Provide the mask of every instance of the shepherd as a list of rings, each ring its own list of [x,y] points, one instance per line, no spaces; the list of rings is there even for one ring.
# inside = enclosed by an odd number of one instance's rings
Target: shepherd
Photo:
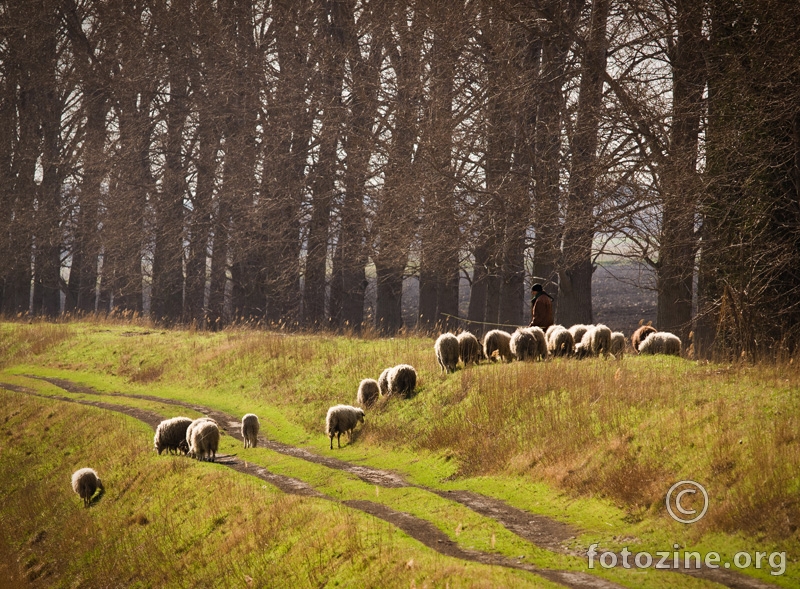
[[[537,283],[531,286],[531,320],[529,327],[535,326],[545,330],[553,324],[553,312],[552,303],[553,297],[544,291],[541,284]]]

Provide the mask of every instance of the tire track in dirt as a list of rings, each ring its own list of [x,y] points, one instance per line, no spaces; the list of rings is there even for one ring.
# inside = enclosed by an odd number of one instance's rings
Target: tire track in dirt
[[[581,532],[565,523],[511,506],[501,500],[466,490],[443,491],[407,482],[401,475],[388,471],[354,464],[334,458],[321,456],[309,451],[258,436],[259,445],[277,452],[331,468],[351,473],[367,483],[389,488],[411,487],[421,489],[458,503],[481,515],[497,522],[513,533],[538,547],[553,552],[575,556],[587,556],[564,547],[564,542],[573,538]],[[200,405],[147,395],[119,393],[107,393],[63,379],[23,375],[27,378],[45,381],[69,392],[103,396],[117,396],[151,401],[191,409],[215,419],[228,435],[242,441],[240,420],[226,413]],[[770,584],[729,569],[711,569],[703,564],[700,569],[680,567],[659,569],[665,573],[684,574],[714,582],[731,589],[775,589],[776,585]],[[275,485],[288,493],[294,484],[304,485],[308,490],[305,494],[320,493],[302,481],[283,476],[290,481],[280,481]],[[425,535],[430,536],[435,530],[461,551],[444,533],[428,522],[407,514],[402,514],[427,524],[432,529]],[[381,512],[378,508],[372,508],[377,518]],[[622,568],[622,560],[618,554],[618,567]],[[151,425],[155,428],[162,418],[158,416],[158,421]],[[364,502],[372,505],[383,507],[379,504]],[[269,473],[273,478],[282,476]],[[488,553],[475,553],[493,557]],[[523,568],[520,564],[511,568]],[[598,579],[588,574],[589,579]]]
[[[620,585],[586,573],[542,568],[501,555],[461,548],[442,531],[430,522],[407,513],[394,510],[384,505],[362,500],[339,501],[318,491],[301,480],[273,473],[262,467],[242,460],[233,455],[218,455],[216,463],[271,483],[285,493],[313,497],[339,503],[387,522],[434,551],[446,556],[477,563],[522,570],[572,589],[626,589]],[[0,382],[0,388],[43,399],[79,404],[108,410],[138,419],[155,429],[163,418],[156,413],[132,407],[103,402],[77,399],[55,395],[42,394],[26,387]]]

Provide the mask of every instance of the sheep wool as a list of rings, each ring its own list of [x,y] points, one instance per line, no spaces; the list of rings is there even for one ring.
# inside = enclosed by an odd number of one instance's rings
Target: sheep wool
[[[389,394],[389,375],[393,368],[394,367],[388,367],[382,371],[377,381],[379,386],[380,395],[384,396]]]
[[[621,332],[612,332],[611,334],[610,353],[618,358],[623,358],[626,344],[625,335]]]
[[[445,374],[455,372],[459,357],[459,343],[457,337],[451,333],[443,333],[437,339],[434,347],[438,363]]]
[[[337,438],[337,444],[340,449],[340,437],[342,433],[346,433],[350,437],[352,432],[359,422],[364,423],[365,419],[365,414],[363,409],[347,405],[337,405],[329,408],[326,417],[326,433],[330,439],[330,449],[333,449],[332,441],[335,435]]]
[[[83,500],[84,506],[88,508],[95,493],[99,489],[104,490],[104,486],[94,470],[90,468],[81,468],[73,473],[71,479],[72,490]]]
[[[180,442],[186,439],[186,432],[193,420],[189,418],[181,416],[162,421],[157,427],[154,437],[154,447],[160,456],[162,450],[167,450],[169,453],[182,452],[183,446]]]
[[[485,334],[483,344],[485,356],[493,362],[496,362],[498,356],[507,362],[511,362],[514,358],[510,346],[511,334],[501,330],[491,330]]]
[[[634,332],[631,337],[631,344],[634,350],[638,353],[640,344],[649,334],[658,332],[655,328],[649,325],[642,325],[636,330]]]
[[[667,332],[657,332],[651,333],[640,343],[638,350],[640,354],[660,354],[681,356],[681,340],[674,334]]]
[[[260,423],[258,418],[255,414],[249,413],[242,417],[241,433],[244,441],[244,448],[253,448],[257,447],[258,435],[260,428]]]
[[[361,380],[358,390],[356,402],[363,407],[369,407],[377,400],[380,395],[380,387],[378,381],[368,378]]]
[[[208,460],[214,462],[219,443],[220,435],[219,429],[216,422],[207,418],[202,418],[194,421],[190,429],[192,431],[187,430],[187,435],[191,435],[189,442],[189,455],[200,460]]]
[[[469,364],[477,364],[480,360],[483,354],[483,351],[479,341],[471,332],[462,332],[457,337],[459,345],[459,357],[462,363],[466,366]]]
[[[583,345],[582,352],[594,356],[598,356],[602,353],[605,357],[609,354],[611,341],[611,331],[606,325],[598,324],[600,325],[591,326],[584,334],[581,341]]]
[[[572,334],[567,329],[560,325],[559,328],[552,331],[550,331],[547,344],[549,354],[555,357],[562,357],[571,355],[574,350],[574,342]]]
[[[533,326],[524,329],[533,336],[536,342],[536,346],[534,350],[534,359],[546,359],[548,354],[547,345],[547,340],[545,332],[539,327]]]
[[[417,374],[413,366],[406,364],[401,364],[392,368],[388,376],[389,388],[389,394],[394,395],[400,395],[406,397],[410,397],[416,388]]]
[[[590,327],[594,327],[591,325],[578,324],[571,326],[568,330],[572,335],[574,341],[576,345],[582,341],[583,337]]]

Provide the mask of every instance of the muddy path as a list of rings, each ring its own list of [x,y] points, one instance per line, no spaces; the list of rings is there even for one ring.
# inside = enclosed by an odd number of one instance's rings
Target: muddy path
[[[460,504],[483,516],[498,522],[511,532],[539,547],[553,552],[575,556],[586,556],[569,549],[564,543],[574,538],[581,531],[565,523],[511,506],[501,500],[470,491],[462,490],[443,491],[407,482],[399,473],[354,464],[318,454],[259,436],[259,445],[277,452],[337,470],[351,473],[367,483],[388,488],[411,487],[419,488]],[[437,552],[466,560],[526,570],[570,587],[607,587],[618,586],[591,575],[566,571],[545,571],[559,579],[544,575],[542,570],[523,562],[493,554],[464,550],[430,522],[368,501],[344,501],[343,503],[391,523]],[[107,393],[63,379],[24,375],[28,378],[45,381],[68,392],[107,397],[120,397],[144,400],[190,409],[213,418],[227,434],[242,442],[240,419],[228,414],[205,406],[153,396],[113,392]],[[284,492],[335,500],[300,480],[272,473],[261,467],[242,461],[233,456],[218,456],[218,462],[271,483]],[[770,589],[776,586],[729,569],[711,569],[703,564],[700,569],[679,567],[659,569],[662,573],[685,574],[713,582],[732,589]],[[164,417],[150,411],[98,401],[80,400],[39,394],[30,389],[0,383],[0,387],[42,397],[84,404],[127,414],[140,420],[155,428]],[[622,558],[618,555],[618,567],[622,567]],[[500,560],[488,562],[487,558]]]

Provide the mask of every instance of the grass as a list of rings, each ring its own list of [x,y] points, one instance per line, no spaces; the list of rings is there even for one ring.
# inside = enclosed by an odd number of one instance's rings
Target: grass
[[[401,471],[408,480],[437,489],[469,489],[503,499],[512,505],[574,524],[584,532],[572,543],[577,550],[599,541],[603,548],[660,551],[675,544],[732,555],[739,550],[782,550],[788,553],[787,573],[779,579],[762,570],[747,573],[790,587],[800,582],[798,526],[800,514],[800,374],[797,364],[715,365],[662,357],[481,366],[441,376],[432,351],[433,340],[409,336],[388,340],[288,334],[239,329],[213,333],[153,330],[149,325],[75,322],[67,324],[0,324],[0,381],[32,384],[21,375],[59,376],[103,390],[148,394],[207,405],[232,414],[258,413],[267,437],[330,455],[322,430],[326,407],[338,402],[353,403],[359,381],[401,361],[416,366],[420,377],[417,396],[407,401],[390,399],[371,411],[352,442],[333,454],[340,459]],[[543,566],[581,570],[582,562],[538,550],[493,522],[430,493],[416,489],[377,489],[342,473],[258,449],[247,457],[275,472],[303,479],[334,498],[374,500],[428,519],[462,546],[509,554],[525,550]],[[222,568],[257,579],[242,566],[257,557],[237,546],[255,541],[248,535],[219,547],[228,565],[196,546],[237,521],[255,517],[246,506],[261,500],[243,492],[197,518],[182,517],[165,505],[152,513],[140,508],[120,519],[119,552],[125,555],[127,543],[171,517],[190,577],[202,584]],[[331,555],[322,550],[324,532],[288,543],[305,555],[292,563],[307,573],[304,578],[275,577],[297,585],[352,581],[352,562],[371,574],[384,568],[374,553],[397,555],[396,543],[387,548],[369,526],[383,526],[390,537],[405,536],[387,525],[337,505],[281,495],[273,490],[275,503],[286,501],[323,522],[337,512],[343,519],[330,520],[361,540],[336,573],[324,572]],[[104,454],[102,463],[115,473],[159,473],[157,484],[177,484],[169,496],[193,496],[180,485],[189,471],[219,487],[241,477],[245,489],[264,485],[215,466],[190,462],[177,468],[147,452],[153,435],[129,425],[142,463],[119,463]],[[693,526],[676,525],[666,514],[663,496],[673,481],[695,479],[708,489],[711,501],[707,516]],[[51,579],[79,578],[99,558],[88,539],[78,541],[87,566],[60,572],[45,556],[54,550],[31,551],[36,561],[29,565],[25,545],[7,547],[20,562],[20,571],[47,569]],[[396,583],[473,584],[449,570],[442,577],[430,563],[445,558],[419,547],[426,556],[413,557],[419,576],[399,575]],[[171,406],[120,398],[111,401],[148,408],[166,416],[181,413]],[[13,417],[15,427],[41,428],[46,420],[37,412]],[[310,525],[299,516],[277,522],[285,537]],[[626,586],[638,586],[643,578],[613,571],[605,575]],[[474,584],[504,585],[489,566],[489,571]],[[43,473],[54,466],[32,446],[31,451]],[[11,519],[34,538],[41,530],[15,516]],[[124,481],[112,479],[104,505]],[[116,430],[104,441],[112,447],[121,444]],[[3,473],[3,480],[17,482],[24,472]],[[56,392],[45,383],[34,381],[41,393]],[[258,562],[269,570],[278,565],[262,556]],[[140,586],[165,586],[154,576]],[[120,577],[100,575],[86,586]],[[48,403],[15,397],[14,404]],[[142,565],[131,556],[131,576]],[[79,416],[95,410],[69,408]],[[5,522],[15,509],[2,509]],[[684,585],[693,580],[672,575]],[[97,442],[88,442],[93,457]],[[664,575],[644,584],[663,582]]]

